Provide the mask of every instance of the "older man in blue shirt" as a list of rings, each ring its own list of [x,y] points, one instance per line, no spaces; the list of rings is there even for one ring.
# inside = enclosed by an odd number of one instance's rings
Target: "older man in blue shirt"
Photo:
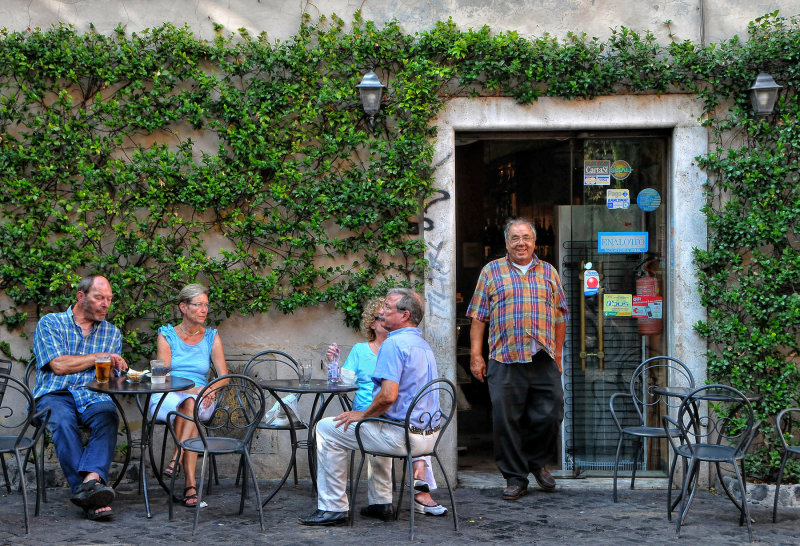
[[[429,344],[423,338],[419,327],[424,313],[421,300],[412,290],[398,288],[390,290],[379,315],[389,335],[380,348],[372,378],[375,384],[372,404],[365,411],[350,411],[319,421],[316,428],[318,509],[309,515],[298,519],[299,523],[306,525],[335,525],[347,522],[349,505],[346,493],[347,471],[350,451],[358,449],[354,429],[357,422],[368,417],[383,417],[394,420],[404,421],[412,400],[421,387],[438,376],[436,362]],[[372,458],[368,486],[369,505],[362,510],[363,515],[385,519],[392,512],[391,458]],[[383,423],[369,423],[361,426],[361,436],[364,448],[405,455],[405,433],[402,428]],[[438,393],[433,392],[416,405],[411,421],[425,428],[431,416],[439,413]],[[410,436],[413,452],[426,452],[433,448],[439,432],[413,430]]]
[[[114,498],[114,490],[107,485],[108,473],[115,446],[119,419],[116,408],[109,396],[88,391],[84,386],[95,378],[94,364],[97,354],[109,354],[114,369],[128,369],[125,360],[120,356],[122,341],[120,330],[105,320],[112,298],[112,290],[109,281],[100,275],[91,275],[82,279],[77,288],[76,303],[65,312],[48,314],[41,318],[34,333],[34,353],[37,364],[37,378],[34,393],[38,407],[50,407],[51,415],[47,427],[52,435],[57,456],[72,491],[71,501],[83,509],[89,519],[107,518],[113,514],[110,505]],[[85,447],[82,443],[79,426],[90,428],[90,438]]]

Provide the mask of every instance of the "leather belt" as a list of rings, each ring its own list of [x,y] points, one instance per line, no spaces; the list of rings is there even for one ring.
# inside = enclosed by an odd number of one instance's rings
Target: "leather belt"
[[[424,435],[424,436],[431,435],[437,432],[441,429],[441,425],[435,427],[431,429],[421,429],[416,427],[412,425],[409,425],[409,432],[413,434]]]

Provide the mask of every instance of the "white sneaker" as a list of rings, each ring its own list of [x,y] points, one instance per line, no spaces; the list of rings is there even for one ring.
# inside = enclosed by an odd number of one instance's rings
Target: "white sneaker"
[[[444,516],[448,512],[447,508],[443,507],[442,505],[438,504],[434,506],[428,506],[421,503],[415,499],[414,502],[414,509],[415,513],[433,516]]]

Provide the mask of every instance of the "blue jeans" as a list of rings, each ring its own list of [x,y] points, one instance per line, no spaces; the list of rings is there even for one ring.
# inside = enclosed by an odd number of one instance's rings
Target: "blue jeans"
[[[87,473],[94,472],[100,475],[104,482],[108,482],[108,474],[116,443],[119,418],[116,407],[112,402],[98,402],[90,405],[82,414],[78,412],[73,396],[67,390],[45,394],[37,400],[37,409],[47,407],[51,409],[50,418],[46,428],[52,435],[57,456],[66,478],[74,495]],[[82,443],[80,430],[82,426],[90,429],[90,437],[85,447]]]

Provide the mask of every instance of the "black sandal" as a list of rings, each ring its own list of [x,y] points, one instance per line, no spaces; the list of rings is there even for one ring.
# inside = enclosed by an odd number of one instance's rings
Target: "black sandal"
[[[162,472],[162,478],[166,481],[171,480],[174,474],[176,478],[179,476],[180,468],[178,464],[177,458],[170,461],[167,465]]]
[[[85,514],[88,519],[93,521],[110,517],[114,515],[113,509],[103,511],[99,511],[101,507],[96,508],[84,508]]]
[[[91,479],[83,483],[76,489],[76,493],[70,497],[72,503],[82,508],[99,508],[109,506],[115,497],[115,493],[112,488],[95,479]]]
[[[198,500],[197,487],[195,486],[189,486],[184,489],[183,495],[183,499],[181,501],[182,505],[186,507],[193,508],[197,507],[197,498]],[[187,492],[192,489],[196,492],[192,495],[186,495]],[[190,503],[186,502],[192,500],[196,501],[192,504],[188,504]]]

